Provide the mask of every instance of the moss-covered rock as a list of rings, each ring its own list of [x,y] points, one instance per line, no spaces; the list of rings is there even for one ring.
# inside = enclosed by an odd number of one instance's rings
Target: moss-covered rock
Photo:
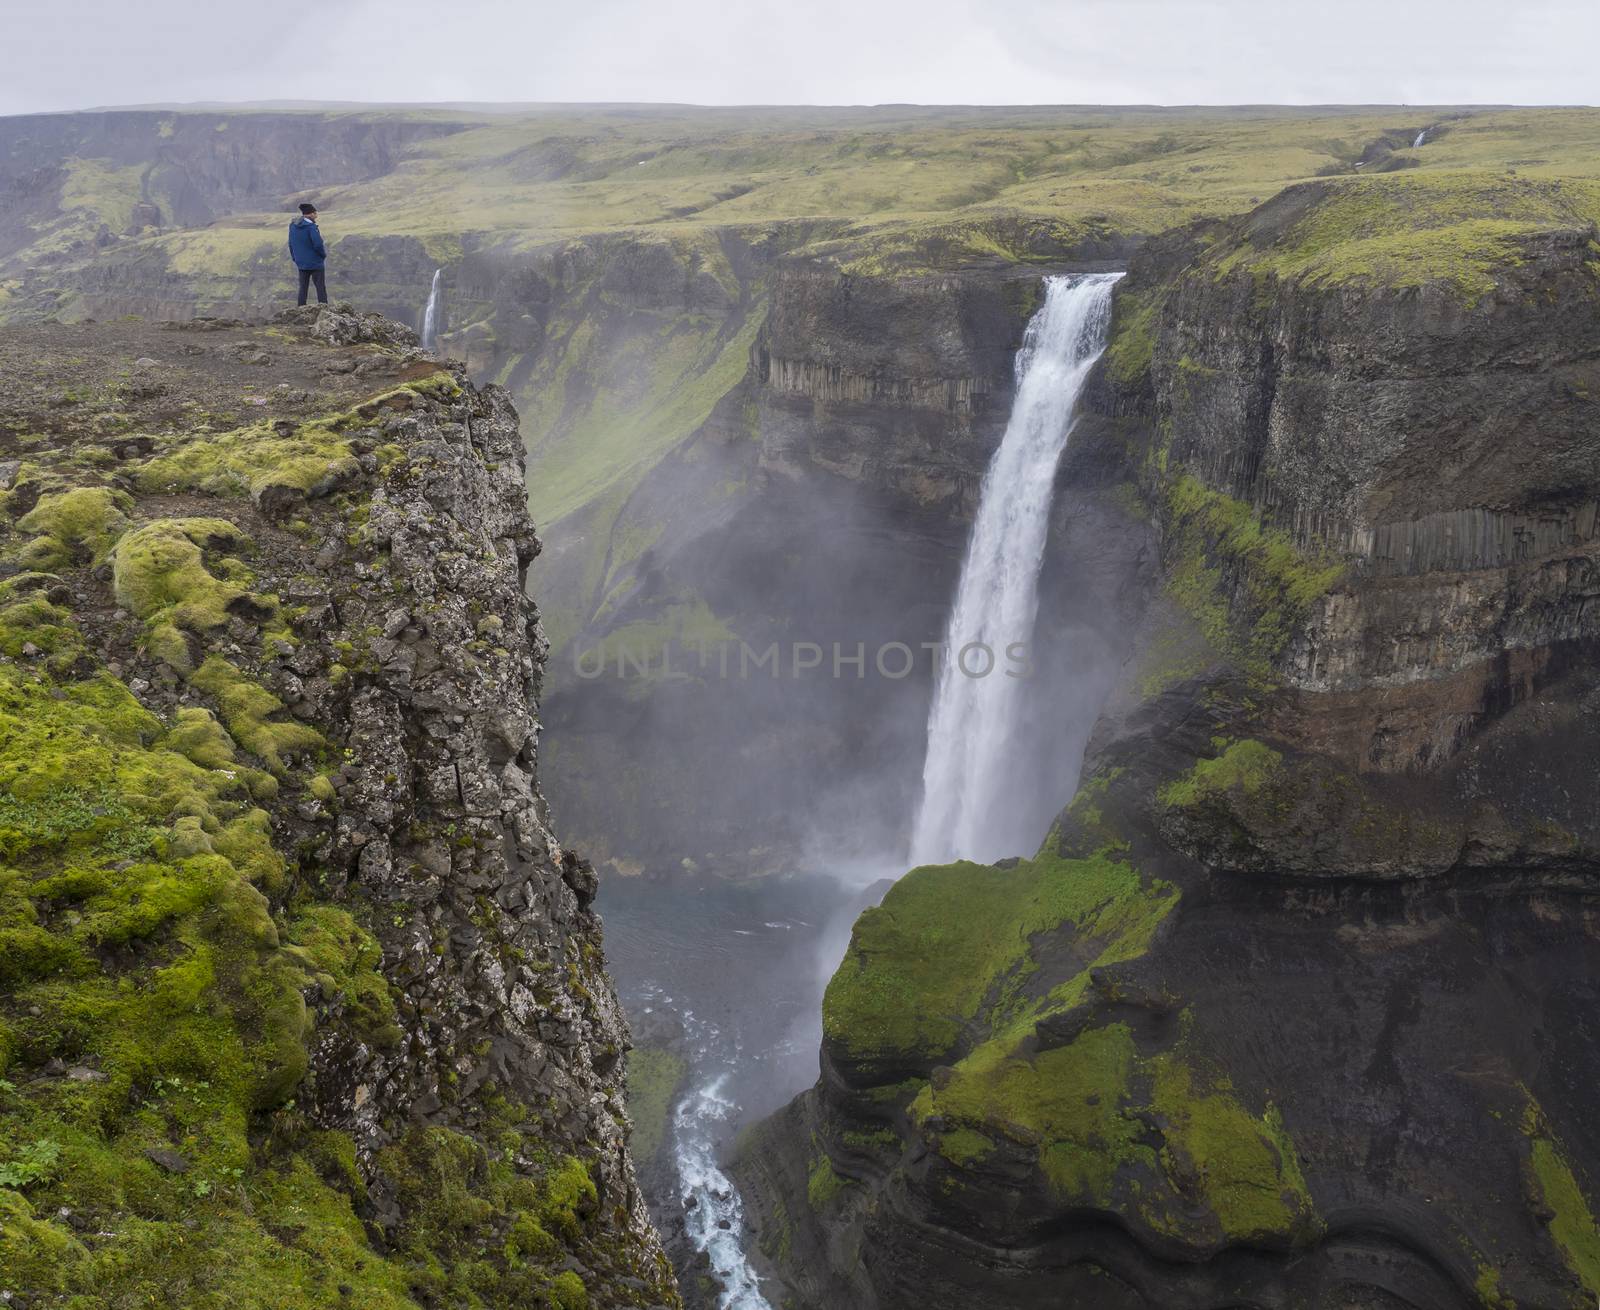
[[[160,356],[163,385],[119,389],[120,491],[99,485],[101,462],[44,406],[26,477],[0,511],[0,1143],[0,1292],[33,1305],[179,1305],[568,1307],[672,1303],[671,1277],[638,1198],[626,1152],[618,1054],[625,1039],[577,869],[554,866],[532,793],[533,759],[510,709],[531,698],[536,655],[520,582],[534,546],[518,474],[515,418],[502,401],[472,394],[370,319],[330,310],[349,364],[308,329],[237,330],[227,353],[184,352],[178,332],[109,327],[56,364],[93,374],[119,353]],[[270,353],[299,387],[275,401],[296,413],[238,423],[239,372]],[[460,724],[471,709],[448,791],[420,788],[431,713]],[[420,664],[441,707],[398,712]],[[423,507],[434,476],[450,493]],[[300,519],[277,523],[292,493]]]
[[[1065,859],[1046,853],[1004,868],[965,863],[919,869],[899,882],[857,921],[845,959],[829,983],[823,1006],[824,1037],[835,1061],[846,1062],[866,1084],[896,1082],[912,1071],[923,1075],[953,1051],[979,1015],[1037,1012],[1039,1001],[1026,995],[1040,966],[1033,952],[1036,937],[1067,928],[1078,934],[1092,958],[1137,953],[1176,900],[1171,887],[1149,883],[1111,850],[1083,859]]]
[[[629,1054],[627,1081],[630,1119],[633,1127],[631,1146],[635,1160],[641,1168],[656,1157],[667,1140],[671,1114],[688,1070],[687,1059],[670,1047],[638,1047]]]
[[[78,487],[41,496],[35,508],[16,522],[20,532],[39,534],[20,552],[19,561],[25,568],[47,570],[101,560],[127,524],[124,511],[132,505],[129,497],[107,487]]]

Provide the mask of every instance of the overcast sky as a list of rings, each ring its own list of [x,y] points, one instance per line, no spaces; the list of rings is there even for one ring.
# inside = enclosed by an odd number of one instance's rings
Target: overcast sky
[[[0,86],[0,114],[171,101],[291,99],[394,101],[669,101],[712,104],[1015,103],[1590,103],[1597,99],[1594,54],[1600,46],[1600,5],[1591,0],[1358,0],[1304,4],[1291,0],[790,0],[774,4],[732,0],[44,0],[4,0],[10,54]]]

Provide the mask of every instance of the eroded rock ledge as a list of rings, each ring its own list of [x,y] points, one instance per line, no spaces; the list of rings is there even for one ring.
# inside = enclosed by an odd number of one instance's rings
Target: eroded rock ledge
[[[676,1304],[676,1291],[633,1180],[621,1083],[628,1033],[604,966],[592,870],[553,836],[539,789],[536,707],[545,644],[522,582],[538,545],[526,513],[521,444],[509,399],[421,356],[408,329],[342,308],[306,309],[253,329],[227,323],[82,325],[0,333],[0,653],[0,933],[5,939],[0,1027],[0,1286],[38,1306],[78,1295],[253,1305],[647,1306]]]

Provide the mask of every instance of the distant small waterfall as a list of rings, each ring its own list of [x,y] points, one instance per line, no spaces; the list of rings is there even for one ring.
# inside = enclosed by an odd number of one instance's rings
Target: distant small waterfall
[[[1413,143],[1413,148],[1420,148],[1425,142],[1427,134],[1427,129],[1422,129],[1417,135]]]
[[[441,319],[439,298],[442,269],[436,269],[431,282],[430,291],[423,314],[421,336],[421,345],[424,350],[431,350],[435,348]]]
[[[1120,273],[1047,278],[1045,303],[1030,321],[1015,363],[1016,394],[1006,431],[985,475],[952,613],[929,721],[921,803],[914,827],[911,855],[914,865],[963,858],[985,860],[1018,853],[1017,843],[1027,835],[998,831],[992,817],[1011,783],[1007,753],[1016,725],[1022,681],[1008,674],[1005,652],[1013,643],[1031,644],[1038,605],[1037,581],[1046,541],[1054,478],[1072,427],[1076,404],[1089,371],[1105,347],[1113,286]],[[964,667],[963,652],[984,647],[993,653],[987,676],[975,676],[984,661],[978,654]]]

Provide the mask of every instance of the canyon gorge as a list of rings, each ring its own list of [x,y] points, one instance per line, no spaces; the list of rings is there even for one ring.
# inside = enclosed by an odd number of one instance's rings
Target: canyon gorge
[[[1597,992],[1600,639],[1600,112],[1498,109],[716,109],[592,107],[511,110],[137,110],[0,119],[0,861],[0,1285],[30,1305],[171,1304],[766,1308],[1586,1308],[1600,1295]],[[322,211],[334,306],[290,309],[281,227],[302,198]],[[952,644],[1024,642],[1031,677],[952,675]]]

